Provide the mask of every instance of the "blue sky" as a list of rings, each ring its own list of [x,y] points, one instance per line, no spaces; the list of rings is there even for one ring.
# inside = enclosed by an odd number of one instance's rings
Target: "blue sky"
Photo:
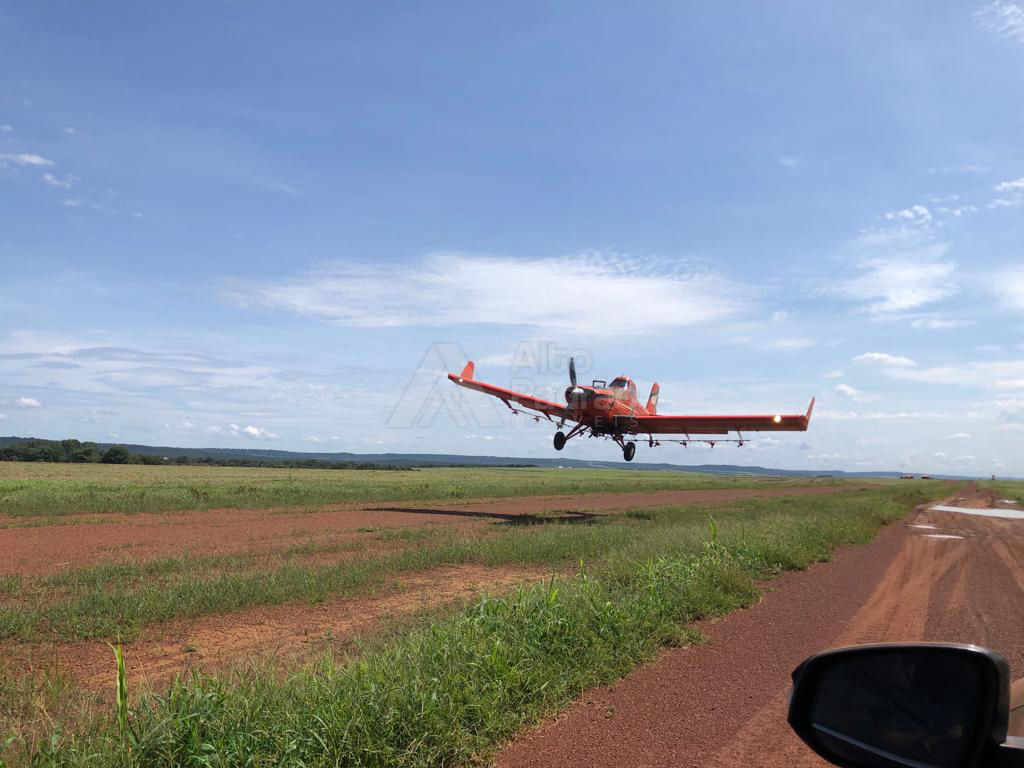
[[[477,395],[434,387],[434,372],[472,356],[480,378],[558,395],[566,384],[565,355],[576,352],[594,378],[629,372],[643,389],[662,383],[661,412],[800,411],[817,394],[816,416],[807,435],[766,435],[745,448],[641,447],[638,458],[686,463],[712,461],[800,467],[1024,474],[1024,5],[997,2],[642,4],[309,4],[297,9],[262,2],[100,3],[81,9],[34,3],[0,4],[0,433],[176,445],[551,456],[551,428],[508,420]],[[614,459],[613,444],[570,442],[565,455]]]

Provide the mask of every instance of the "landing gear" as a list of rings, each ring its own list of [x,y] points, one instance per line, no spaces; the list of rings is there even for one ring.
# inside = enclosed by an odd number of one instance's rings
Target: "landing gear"
[[[556,451],[560,451],[564,448],[567,438],[564,432],[558,430],[554,436],[553,444]]]
[[[636,444],[633,442],[626,442],[623,447],[623,457],[626,462],[630,462],[634,458],[636,451]]]

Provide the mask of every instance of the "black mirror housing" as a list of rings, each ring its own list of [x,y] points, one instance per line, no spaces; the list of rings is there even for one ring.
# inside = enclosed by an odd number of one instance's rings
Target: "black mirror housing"
[[[843,768],[971,768],[988,763],[1006,741],[1009,712],[1009,667],[1003,656],[974,645],[901,643],[857,646],[828,651],[810,657],[794,670],[788,720],[795,732],[821,757]]]

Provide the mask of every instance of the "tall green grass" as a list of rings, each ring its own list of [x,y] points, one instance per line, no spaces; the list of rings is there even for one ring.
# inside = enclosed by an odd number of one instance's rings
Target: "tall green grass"
[[[504,739],[569,702],[587,688],[616,679],[663,646],[694,638],[685,622],[729,611],[757,600],[756,580],[784,569],[800,568],[829,557],[836,547],[868,542],[880,525],[904,515],[918,498],[889,492],[816,507],[794,499],[794,506],[760,515],[747,504],[730,514],[716,510],[713,525],[707,516],[668,511],[620,528],[631,536],[604,535],[601,527],[558,526],[541,530],[540,538],[589,542],[595,552],[615,541],[619,545],[570,578],[558,578],[496,598],[483,598],[466,611],[403,635],[353,659],[331,659],[282,675],[265,662],[253,662],[219,675],[196,674],[176,681],[166,690],[139,696],[128,716],[133,745],[126,755],[114,713],[103,724],[77,728],[56,726],[18,739],[7,751],[15,760],[34,766],[277,766],[449,766],[481,764]],[[517,532],[508,542],[532,532]]]

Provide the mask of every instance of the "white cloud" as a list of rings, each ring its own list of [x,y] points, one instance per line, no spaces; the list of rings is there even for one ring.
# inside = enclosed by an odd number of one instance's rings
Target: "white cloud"
[[[1004,39],[1011,39],[1024,43],[1024,7],[1016,3],[1005,0],[995,0],[974,13],[975,22],[978,28]]]
[[[28,153],[22,153],[18,154],[0,154],[0,167],[10,164],[21,166],[50,167],[55,165],[54,161],[36,154]]]
[[[42,175],[42,180],[48,185],[60,188],[69,188],[78,181],[77,177],[71,174],[66,175],[64,178],[60,178],[51,173],[48,172]]]
[[[38,408],[42,406],[42,403],[37,399],[29,397],[20,397],[15,402],[16,405],[23,408]]]
[[[438,252],[412,264],[385,266],[362,262],[339,262],[312,273],[274,283],[252,284],[233,293],[242,306],[265,305],[304,315],[320,316],[342,325],[358,327],[476,325],[482,324],[529,327],[601,335],[635,335],[725,319],[749,307],[754,290],[713,273],[689,271],[681,261],[633,259],[613,254],[591,254],[571,257],[522,259]]]
[[[883,371],[888,377],[927,383],[972,386],[987,389],[996,389],[1005,388],[1005,383],[1024,378],[1024,360],[1009,360],[1011,361],[975,362],[928,368],[888,368]]]
[[[1016,196],[1018,197],[1006,198],[994,198],[986,207],[991,210],[1002,208],[1016,207],[1024,204],[1024,196]]]
[[[974,174],[986,173],[991,169],[987,166],[977,164],[968,163],[959,165],[932,167],[928,169],[928,173],[932,175]],[[953,199],[957,198],[954,194]]]
[[[6,125],[0,125],[0,133],[10,133],[14,130],[12,126],[8,125],[4,124]]]
[[[991,279],[990,286],[993,291],[1007,308],[1016,311],[1024,311],[1024,267],[1013,267],[997,273]]]
[[[81,206],[83,202],[81,199],[65,199],[62,204],[66,207],[76,208]]]
[[[780,350],[796,350],[808,348],[816,344],[815,340],[804,337],[786,337],[775,339],[768,343],[769,348]]]
[[[75,128],[71,127],[66,127],[62,130],[68,135],[76,135],[77,131]]]
[[[869,302],[867,308],[871,313],[878,314],[905,312],[950,297],[959,290],[953,279],[955,263],[942,260],[948,248],[948,244],[933,244],[917,250],[911,254],[871,259],[863,263],[864,274],[840,284],[836,292],[849,299]]]
[[[836,379],[844,377],[844,371],[836,369],[820,374],[821,378],[832,379]]]
[[[303,438],[304,442],[318,443],[322,442],[320,438],[316,436],[311,435]]]
[[[1013,180],[1006,181],[998,184],[993,189],[998,192],[1024,192],[1024,177]]]
[[[276,439],[278,435],[256,426],[249,425],[239,430],[235,430],[249,437],[263,439]]]
[[[943,459],[947,458],[947,454],[944,452],[939,451],[934,453],[931,455],[935,458]]]
[[[6,414],[0,414],[0,420],[3,420],[7,418]]]
[[[256,183],[263,188],[283,194],[293,198],[300,199],[304,197],[303,193],[293,186],[287,183],[276,181],[270,181],[257,178]]]
[[[932,220],[933,216],[929,209],[923,205],[917,204],[905,209],[885,213],[884,218],[889,221],[921,225],[928,225]]]
[[[1016,179],[1004,181],[994,186],[993,190],[1002,196],[992,199],[986,207],[991,210],[995,209],[1015,207],[1024,204],[1024,177]]]
[[[784,155],[777,158],[777,162],[784,167],[790,169],[797,169],[801,164],[800,158],[794,156]]]
[[[959,432],[948,435],[947,439],[970,439],[971,435],[969,433]]]
[[[939,215],[955,218],[961,218],[976,213],[978,210],[977,206],[972,204],[957,206],[937,206],[936,211]]]
[[[896,367],[911,367],[916,366],[916,362],[907,357],[878,352],[869,352],[854,357],[853,361],[861,363],[876,363],[883,366]]]
[[[878,399],[876,397],[869,395],[845,383],[835,384],[835,391],[840,394],[851,399],[855,402],[869,402]]]
[[[778,310],[773,312],[771,316],[771,321],[774,323],[780,323],[785,321],[788,317],[788,313],[783,310]]]
[[[973,326],[975,321],[950,319],[940,316],[922,316],[911,319],[911,326],[916,329],[939,330]]]

